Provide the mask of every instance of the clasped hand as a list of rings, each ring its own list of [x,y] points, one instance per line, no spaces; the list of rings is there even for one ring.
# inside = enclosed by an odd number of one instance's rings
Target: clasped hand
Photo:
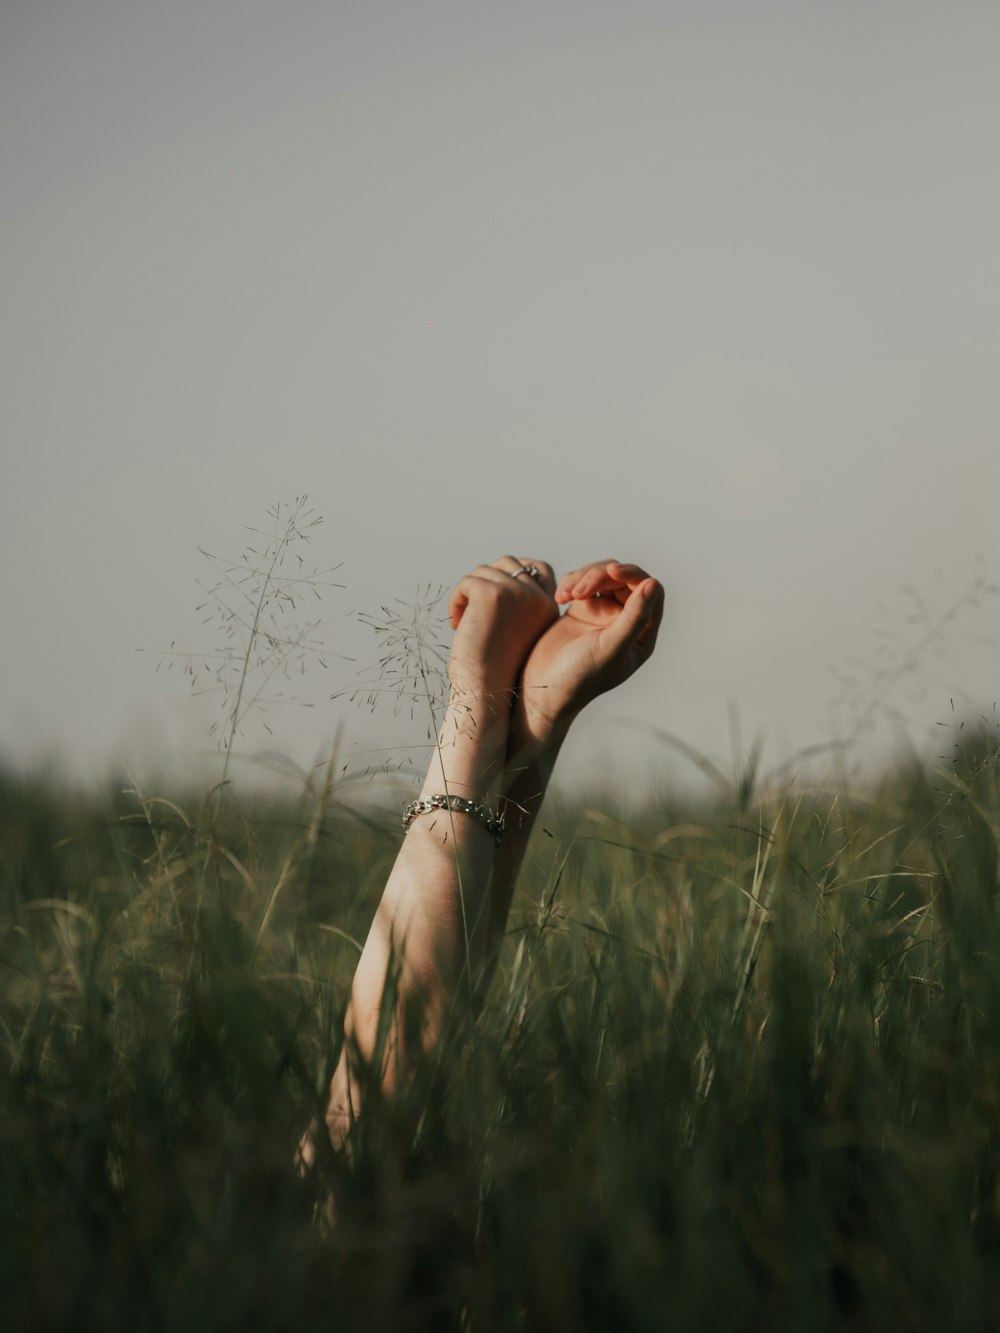
[[[611,560],[596,561],[568,573],[557,583],[552,568],[543,561],[504,556],[490,565],[480,565],[457,584],[449,608],[455,635],[448,667],[453,687],[464,694],[494,698],[505,693],[517,694],[521,727],[535,740],[543,740],[574,717],[588,702],[627,679],[652,654],[663,612],[664,587],[638,566]],[[528,564],[539,571],[533,576],[524,571]]]

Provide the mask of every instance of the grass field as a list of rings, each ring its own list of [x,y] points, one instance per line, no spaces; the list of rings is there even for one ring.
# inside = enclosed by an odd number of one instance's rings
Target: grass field
[[[349,1165],[328,1153],[305,1182],[293,1170],[294,1147],[329,1078],[354,959],[400,838],[394,819],[359,812],[334,788],[291,802],[212,804],[120,794],[101,802],[6,778],[0,789],[0,1171],[4,1243],[0,1250],[0,1304],[6,1329],[791,1329],[981,1329],[1000,1326],[1000,927],[997,914],[998,760],[991,745],[971,742],[948,773],[898,772],[864,793],[792,786],[706,807],[651,808],[624,821],[610,808],[577,811],[535,837],[490,1000],[474,1027],[458,1019],[436,1062],[394,1106],[370,1098]],[[339,1217],[332,1230],[313,1220],[332,1188]]]

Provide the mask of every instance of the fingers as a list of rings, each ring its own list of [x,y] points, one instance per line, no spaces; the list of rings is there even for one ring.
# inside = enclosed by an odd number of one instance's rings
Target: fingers
[[[554,595],[556,584],[554,570],[547,562],[531,557],[518,557],[509,555],[500,557],[493,565],[514,578],[520,583],[537,588],[550,597]],[[526,572],[529,568],[537,572],[533,574]]]
[[[623,659],[633,650],[637,650],[640,660],[635,665],[641,664],[653,651],[662,617],[664,605],[664,588],[656,579],[646,576],[633,587],[618,616],[602,633],[602,649],[606,651],[608,660]]]
[[[449,603],[449,612],[452,629],[457,628],[465,609],[477,591],[487,591],[482,585],[491,584],[501,584],[507,576],[493,565],[478,565],[470,574],[463,577],[456,586]]]
[[[598,571],[605,571],[607,567],[615,562],[609,558],[580,567],[564,574],[558,583],[555,595],[557,602],[562,603],[574,600],[577,590],[585,588],[592,575],[596,575]]]
[[[522,665],[538,637],[559,617],[553,594],[555,579],[549,565],[505,555],[489,565],[480,565],[458,582],[450,600],[449,611],[455,635],[449,656],[449,676],[453,687],[465,694],[487,698],[515,688]]]
[[[449,615],[452,628],[458,627],[465,609],[477,588],[476,582],[499,584],[506,592],[512,580],[518,587],[518,596],[540,596],[552,599],[555,589],[555,573],[547,562],[531,558],[521,558],[509,555],[501,557],[491,565],[480,564],[456,586],[449,603]],[[528,566],[538,572],[532,575],[526,572]]]
[[[637,565],[609,559],[590,564],[568,573],[559,581],[555,593],[556,603],[564,604],[574,601],[583,601],[598,595],[614,596],[622,605],[627,603],[630,593],[649,577],[648,573]]]

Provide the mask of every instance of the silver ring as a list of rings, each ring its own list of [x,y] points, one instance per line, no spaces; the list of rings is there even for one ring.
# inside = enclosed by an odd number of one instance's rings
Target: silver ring
[[[515,579],[522,574],[527,574],[533,578],[537,578],[541,572],[539,568],[533,565],[523,565],[510,576]]]

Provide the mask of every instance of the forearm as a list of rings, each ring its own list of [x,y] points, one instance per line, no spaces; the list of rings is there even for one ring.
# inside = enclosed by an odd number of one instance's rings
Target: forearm
[[[354,979],[347,1025],[362,1055],[370,1059],[375,1050],[387,978],[391,972],[397,1011],[393,1048],[404,1059],[406,1042],[418,1035],[421,1046],[432,1044],[452,997],[463,992],[474,996],[487,949],[490,893],[496,848],[493,834],[475,816],[443,809],[416,816],[407,832],[387,882]],[[508,700],[482,693],[453,694],[419,796],[458,796],[484,804],[496,812],[502,791],[509,729]]]
[[[514,705],[509,733],[504,807],[507,831],[497,850],[490,901],[489,936],[487,951],[488,962],[483,975],[484,990],[490,978],[498,956],[516,886],[531,837],[562,745],[569,730],[571,718],[558,723],[541,723],[536,719],[530,719],[520,698]]]

